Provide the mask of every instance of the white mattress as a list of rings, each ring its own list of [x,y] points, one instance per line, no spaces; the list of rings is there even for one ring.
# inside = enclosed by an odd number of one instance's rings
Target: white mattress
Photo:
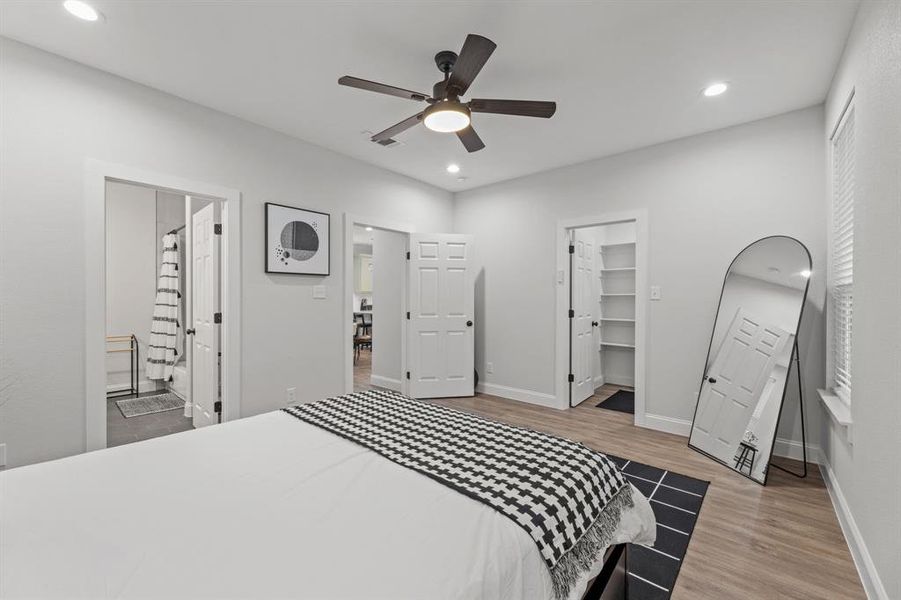
[[[553,599],[550,577],[533,541],[522,529],[492,509],[363,448],[278,411],[217,426],[16,469],[0,473],[0,598],[153,598],[460,599]],[[654,518],[647,500],[635,489],[635,508],[627,511],[614,542],[652,543],[655,535]],[[588,576],[571,596],[580,598]]]

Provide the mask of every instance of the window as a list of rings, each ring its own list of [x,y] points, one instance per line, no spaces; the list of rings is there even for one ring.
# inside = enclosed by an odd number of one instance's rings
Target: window
[[[849,105],[840,121],[831,140],[832,156],[831,172],[832,180],[831,235],[830,251],[831,311],[830,322],[832,386],[836,395],[847,403],[851,401],[852,373],[851,356],[853,309],[853,259],[855,172],[854,127],[855,120],[854,107]]]

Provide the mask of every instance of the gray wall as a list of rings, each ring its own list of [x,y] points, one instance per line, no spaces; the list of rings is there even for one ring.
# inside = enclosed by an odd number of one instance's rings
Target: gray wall
[[[865,554],[858,557],[858,568],[881,580],[883,598],[901,598],[901,433],[901,2],[865,2],[861,7],[827,100],[825,120],[826,137],[830,135],[852,89],[855,93],[855,132],[856,174],[854,270],[854,315],[852,349],[852,446],[841,431],[825,419],[821,443],[824,456],[852,520],[850,543],[862,543]],[[871,593],[878,596],[879,583],[874,580]],[[860,539],[853,539],[855,529]]]
[[[108,285],[106,290],[107,306],[106,323],[107,335],[126,335],[134,333],[138,340],[140,357],[146,357],[156,293],[158,268],[157,251],[157,216],[156,193],[153,189],[116,182],[108,182],[106,186],[106,205],[107,231],[106,248]],[[119,389],[129,388],[131,355],[125,352],[106,354],[107,386]],[[138,371],[142,391],[152,389],[150,381],[145,378],[143,364]],[[130,346],[125,343],[108,344],[109,349],[124,349]]]
[[[404,255],[406,250],[407,236],[397,232],[375,229],[373,233],[373,290],[372,295],[374,311],[373,322],[372,383],[400,391],[401,385],[401,338],[404,309],[406,305],[405,295],[406,262]]]
[[[477,289],[477,368],[485,382],[546,394],[554,394],[555,224],[559,219],[646,208],[649,221],[649,284],[662,286],[662,300],[648,304],[647,412],[685,425],[692,417],[723,277],[733,257],[752,241],[772,234],[785,234],[803,241],[813,256],[814,274],[800,338],[806,389],[821,387],[824,375],[824,327],[823,316],[826,218],[821,107],[813,107],[760,121],[457,194],[454,231],[475,234],[482,277]],[[797,398],[792,390],[781,436],[798,440]],[[817,430],[820,407],[810,401],[809,416]],[[494,362],[494,374],[486,374],[485,362]]]
[[[0,212],[0,431],[0,441],[7,443],[9,467],[83,452],[85,447],[84,348],[85,253],[83,236],[85,159],[89,157],[238,189],[242,192],[243,360],[242,415],[252,415],[284,405],[286,388],[297,387],[297,401],[317,399],[343,392],[343,334],[342,211],[399,220],[433,232],[450,230],[453,199],[449,193],[114,76],[5,39],[0,40],[0,129]],[[331,277],[264,274],[263,205],[267,200],[331,213]],[[322,284],[327,287],[327,300],[313,300],[311,286]]]

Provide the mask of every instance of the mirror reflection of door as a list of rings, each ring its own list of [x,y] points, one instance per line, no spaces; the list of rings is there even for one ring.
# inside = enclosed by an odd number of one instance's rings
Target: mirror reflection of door
[[[738,472],[761,483],[765,483],[783,399],[811,269],[810,254],[799,241],[783,236],[773,236],[751,244],[734,259],[725,278],[700,390],[689,445]]]

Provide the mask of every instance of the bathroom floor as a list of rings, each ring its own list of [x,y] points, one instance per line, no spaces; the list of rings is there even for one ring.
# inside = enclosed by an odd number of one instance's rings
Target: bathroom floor
[[[112,447],[189,430],[193,429],[192,418],[184,416],[183,409],[174,410],[128,418],[124,418],[115,401],[134,396],[121,396],[116,398],[107,400],[107,447]],[[150,391],[137,395],[141,397],[149,396],[161,393],[158,391]]]

